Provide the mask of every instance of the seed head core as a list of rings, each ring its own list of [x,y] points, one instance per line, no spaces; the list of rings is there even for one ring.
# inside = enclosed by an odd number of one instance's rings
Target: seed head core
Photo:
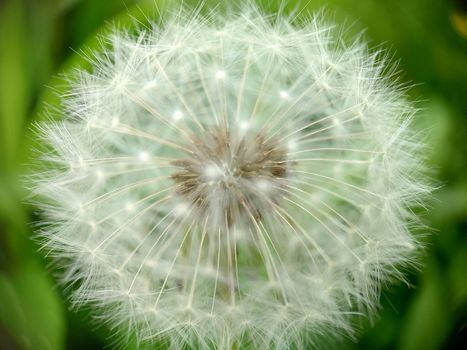
[[[289,165],[286,149],[274,138],[270,137],[263,131],[258,132],[246,131],[242,128],[236,129],[229,129],[224,127],[211,129],[200,136],[193,136],[186,148],[192,152],[186,152],[186,158],[171,163],[181,169],[170,176],[176,183],[176,193],[194,206],[200,216],[204,218],[209,216],[211,223],[230,225],[262,218],[270,208],[278,203],[283,192],[281,190],[288,175]],[[216,220],[215,217],[221,217],[223,220]]]

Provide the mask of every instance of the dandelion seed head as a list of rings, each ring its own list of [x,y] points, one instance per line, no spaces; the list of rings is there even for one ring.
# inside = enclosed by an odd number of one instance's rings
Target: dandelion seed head
[[[360,42],[344,46],[338,32],[316,15],[300,26],[282,14],[273,18],[248,5],[241,10],[204,16],[180,11],[136,36],[116,31],[101,54],[94,56],[92,72],[81,72],[64,98],[63,120],[39,124],[39,134],[50,149],[43,157],[44,172],[34,175],[35,192],[46,223],[41,231],[45,246],[62,266],[64,283],[77,287],[70,298],[74,306],[95,305],[96,315],[114,328],[133,333],[142,344],[166,343],[168,348],[231,349],[249,345],[255,349],[283,349],[312,347],[327,333],[353,334],[353,313],[371,314],[377,306],[381,288],[387,281],[404,279],[402,271],[415,263],[414,254],[420,245],[408,230],[418,222],[410,207],[422,205],[429,190],[420,156],[423,145],[409,124],[415,109],[384,73],[387,63]]]

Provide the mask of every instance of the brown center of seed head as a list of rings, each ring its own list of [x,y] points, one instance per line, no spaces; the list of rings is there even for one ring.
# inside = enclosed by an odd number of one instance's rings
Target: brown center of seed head
[[[185,146],[192,152],[186,152],[186,158],[171,162],[174,166],[181,169],[170,176],[176,182],[176,192],[183,200],[193,205],[197,215],[200,215],[200,221],[207,217],[216,225],[225,225],[230,226],[236,223],[259,220],[268,212],[273,212],[279,198],[285,193],[281,190],[288,174],[287,150],[274,138],[269,138],[262,132],[247,132],[222,128],[215,128],[199,136],[192,136],[191,142]]]

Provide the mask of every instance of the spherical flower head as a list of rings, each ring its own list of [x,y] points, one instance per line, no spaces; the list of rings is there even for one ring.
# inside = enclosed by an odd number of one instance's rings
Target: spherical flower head
[[[393,279],[404,279],[400,269],[414,262],[413,254],[419,244],[408,231],[416,219],[410,208],[419,204],[429,189],[424,183],[419,151],[422,146],[409,124],[415,110],[383,73],[387,68],[380,52],[370,52],[364,43],[343,44],[339,34],[317,16],[298,26],[282,14],[271,19],[252,6],[235,13],[204,16],[181,11],[135,36],[117,31],[94,60],[91,72],[82,71],[63,100],[63,120],[39,124],[40,135],[51,150],[42,157],[47,169],[33,178],[46,223],[41,232],[45,246],[63,268],[63,282],[74,286],[71,298],[74,305],[90,304],[100,319],[135,336],[142,345],[164,344],[171,349],[193,348],[200,349],[302,349],[314,345],[325,333],[352,334],[352,315],[371,313],[378,302],[381,285]]]

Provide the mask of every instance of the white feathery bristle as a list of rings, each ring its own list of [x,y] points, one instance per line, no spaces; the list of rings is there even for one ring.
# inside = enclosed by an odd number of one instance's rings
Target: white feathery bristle
[[[180,11],[137,36],[116,32],[94,60],[92,72],[82,72],[64,98],[63,120],[39,124],[40,135],[51,150],[44,155],[45,172],[34,175],[35,189],[45,224],[41,232],[45,248],[61,263],[64,283],[77,286],[72,295],[73,306],[92,305],[100,319],[134,334],[142,344],[166,343],[169,349],[239,349],[249,345],[253,349],[303,349],[316,344],[326,333],[352,334],[352,319],[356,313],[373,313],[383,284],[394,279],[403,279],[402,268],[414,263],[414,252],[420,245],[408,231],[417,222],[410,206],[420,205],[430,189],[425,183],[420,155],[423,146],[409,125],[415,111],[397,86],[382,74],[387,64],[360,42],[345,47],[337,31],[316,16],[298,27],[283,14],[271,18],[250,5],[239,11],[205,16]]]

